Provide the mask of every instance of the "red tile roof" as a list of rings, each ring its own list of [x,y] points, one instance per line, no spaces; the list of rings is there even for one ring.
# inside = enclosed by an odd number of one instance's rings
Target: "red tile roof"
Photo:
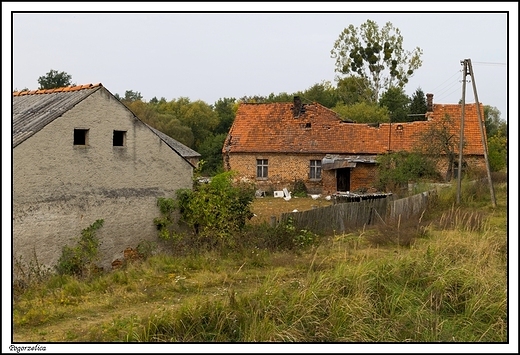
[[[96,84],[91,84],[79,85],[49,89],[42,89],[27,91],[19,91],[13,92],[13,96],[18,96],[38,94],[45,94],[59,92],[75,91],[97,87],[102,86],[101,82]]]
[[[384,123],[375,128],[364,123],[346,123],[333,111],[317,103],[303,105],[306,111],[296,118],[293,114],[293,103],[270,103],[266,104],[250,103],[241,103],[223,148],[223,153],[262,153],[371,154],[380,154],[388,152],[389,148],[393,151],[410,151],[421,138],[421,134],[447,114],[451,116],[454,122],[452,129],[454,134],[459,135],[460,129],[461,106],[457,104],[435,104],[429,120],[404,123]],[[465,154],[483,155],[483,148],[475,104],[466,104],[464,127],[466,145],[464,149]],[[484,108],[481,104],[481,115]],[[397,129],[399,124],[403,129]]]

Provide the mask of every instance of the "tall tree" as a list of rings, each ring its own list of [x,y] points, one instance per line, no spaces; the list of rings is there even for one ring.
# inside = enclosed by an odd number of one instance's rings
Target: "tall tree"
[[[379,104],[381,107],[385,107],[389,110],[391,122],[406,122],[414,120],[408,117],[410,98],[406,95],[403,89],[398,87],[392,87],[385,91],[382,95],[380,99]]]
[[[215,103],[213,108],[217,115],[219,120],[219,122],[215,130],[215,134],[227,134],[234,120],[236,111],[236,98],[221,98]]]
[[[426,116],[424,115],[427,111],[427,101],[424,93],[421,88],[417,88],[415,92],[412,95],[410,105],[410,113],[413,120],[426,120]]]
[[[399,29],[394,27],[389,21],[380,29],[377,23],[372,20],[368,20],[357,28],[351,25],[344,29],[335,42],[330,56],[336,60],[336,67],[335,71],[343,75],[352,75],[367,79],[372,95],[371,100],[374,104],[378,102],[380,92],[394,86],[403,88],[413,74],[422,64],[421,58],[422,50],[418,46],[411,52],[403,49],[403,38]]]
[[[39,89],[50,89],[69,86],[74,84],[71,83],[72,76],[64,72],[59,72],[55,70],[51,69],[46,75],[38,77]]]

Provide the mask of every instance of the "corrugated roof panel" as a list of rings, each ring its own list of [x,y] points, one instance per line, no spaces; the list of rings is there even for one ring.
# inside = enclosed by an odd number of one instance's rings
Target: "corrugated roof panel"
[[[55,90],[50,93],[44,94],[13,95],[12,107],[13,111],[12,122],[13,148],[40,130],[55,119],[59,117],[100,88],[100,86],[91,88],[64,92]]]
[[[176,151],[182,156],[186,158],[190,158],[201,157],[201,154],[188,147],[156,129],[148,125],[149,128],[162,140],[169,146]]]

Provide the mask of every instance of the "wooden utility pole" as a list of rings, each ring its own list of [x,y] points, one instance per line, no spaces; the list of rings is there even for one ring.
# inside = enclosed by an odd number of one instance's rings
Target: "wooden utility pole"
[[[463,157],[464,128],[465,108],[465,101],[466,81],[466,77],[468,73],[467,69],[467,64],[466,60],[460,62],[463,64],[462,92],[461,109],[460,137],[459,140],[459,156],[457,176],[457,204],[460,204],[461,190],[462,163]]]
[[[492,181],[488,156],[487,142],[485,134],[485,129],[484,122],[480,108],[474,75],[470,58],[463,61],[464,66],[463,83],[462,109],[461,126],[459,157],[458,185],[457,196],[457,203],[460,203],[461,178],[460,180],[462,165],[462,152],[464,135],[463,137],[464,114],[465,98],[465,77],[469,74],[471,78],[475,101],[479,126],[484,153],[487,175],[490,191],[491,200],[493,207],[496,207],[496,200]]]

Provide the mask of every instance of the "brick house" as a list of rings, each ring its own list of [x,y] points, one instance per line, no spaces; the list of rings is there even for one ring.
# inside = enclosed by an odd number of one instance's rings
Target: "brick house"
[[[235,119],[226,139],[222,150],[225,170],[236,170],[241,177],[254,181],[259,188],[279,190],[293,186],[296,180],[302,180],[310,193],[333,193],[339,191],[350,191],[373,188],[377,178],[377,156],[388,152],[411,151],[421,138],[421,134],[448,115],[453,118],[452,133],[458,137],[460,132],[461,104],[433,104],[433,95],[428,94],[428,107],[427,120],[404,123],[389,123],[373,124],[345,122],[333,111],[317,103],[303,104],[297,96],[293,103],[241,103],[237,111]],[[485,169],[484,153],[478,121],[476,104],[465,104],[464,134],[465,138],[464,159],[480,169]],[[439,166],[439,170],[446,170],[446,166]],[[484,110],[481,104],[481,115]]]
[[[157,241],[157,231],[152,219],[161,215],[157,206],[157,197],[174,197],[177,189],[192,187],[193,170],[199,158],[200,154],[145,124],[100,83],[54,89],[16,92],[12,96],[13,192],[12,226],[13,230],[13,258],[22,257],[26,264],[36,258],[39,263],[50,267],[56,264],[64,245],[70,245],[80,236],[80,232],[98,219],[104,219],[104,226],[97,232],[101,241],[99,266],[110,269],[112,261],[121,259],[126,248],[136,248],[141,241]]]

